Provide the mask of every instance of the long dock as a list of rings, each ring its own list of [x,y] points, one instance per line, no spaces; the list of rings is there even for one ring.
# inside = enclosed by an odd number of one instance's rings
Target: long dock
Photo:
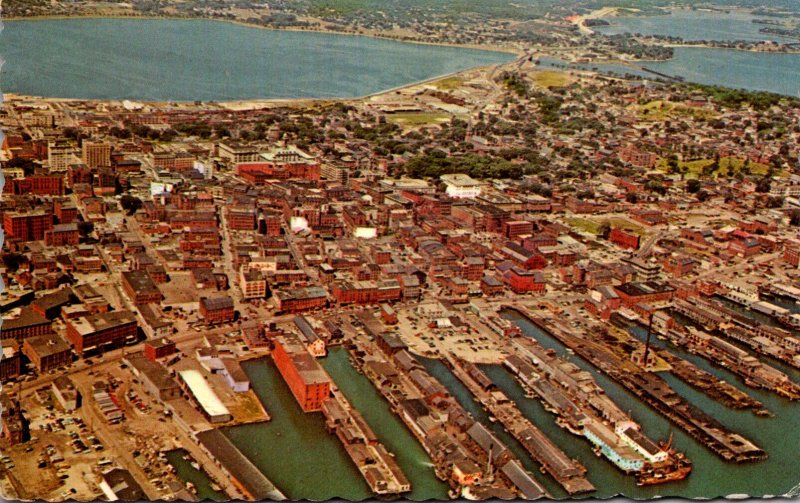
[[[518,459],[480,423],[471,418],[455,398],[448,394],[447,389],[425,370],[405,348],[394,355],[384,354],[375,343],[363,337],[353,336],[354,345],[346,345],[355,367],[365,375],[391,406],[393,410],[419,442],[432,460],[437,478],[449,483],[457,495],[467,494],[476,499],[519,497],[528,500],[553,497],[534,477],[524,469]],[[456,467],[463,474],[464,469],[472,472],[472,483],[457,480]],[[431,415],[429,407],[447,414]],[[496,469],[492,470],[481,468],[489,465]],[[434,431],[428,431],[433,425]]]
[[[492,382],[476,365],[459,360],[448,354],[447,362],[455,375],[485,407],[525,449],[570,495],[592,492],[596,489],[585,476],[586,468],[576,460],[570,458],[538,428],[525,418],[516,405],[498,390],[494,390],[487,384]]]
[[[726,381],[706,371],[694,364],[666,350],[650,348],[655,353],[670,366],[669,372],[713,399],[730,408],[737,409],[751,409],[756,415],[767,416],[772,415],[760,401],[756,400]],[[713,357],[702,348],[688,344],[684,337],[676,336],[676,330],[663,328],[660,321],[651,327],[652,331],[667,338],[673,346],[695,353],[718,365],[726,360]],[[615,314],[611,318],[613,324],[626,328],[630,326],[630,322]],[[736,373],[737,365],[720,365]],[[641,319],[636,319],[637,323],[644,328],[648,328]]]
[[[679,299],[674,302],[673,310],[687,317],[707,330],[717,333],[727,338],[747,346],[755,353],[781,361],[796,368],[800,368],[800,354],[797,349],[800,345],[800,339],[793,337],[791,333],[783,329],[766,325],[734,311],[717,301],[695,298],[685,300]]]
[[[411,484],[391,454],[386,449],[360,414],[356,411],[339,391],[334,391],[333,397],[323,402],[322,411],[326,421],[326,427],[329,431],[334,432],[341,442],[345,450],[359,470],[373,493],[379,496],[398,495],[411,491]]]
[[[658,444],[650,439],[632,417],[611,400],[590,374],[545,348],[532,338],[521,336],[512,339],[511,344],[516,353],[507,357],[504,364],[524,389],[537,395],[546,409],[557,416],[557,423],[575,435],[583,437],[591,443],[595,449],[624,473],[636,475],[637,484],[665,483],[684,479],[691,471],[691,463],[683,453],[677,452],[668,445]]]
[[[606,374],[701,443],[725,461],[741,463],[767,459],[767,453],[745,437],[732,431],[679,396],[663,379],[644,371],[629,361],[620,358],[612,351],[603,345],[588,339],[571,335],[572,330],[550,317],[539,317],[531,315],[527,310],[518,306],[506,306],[516,311],[580,356],[596,368]]]

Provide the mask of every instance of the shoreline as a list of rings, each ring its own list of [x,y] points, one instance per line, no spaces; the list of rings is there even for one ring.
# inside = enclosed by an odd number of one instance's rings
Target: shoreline
[[[41,100],[55,102],[75,102],[104,103],[130,101],[152,106],[160,104],[191,104],[197,101],[207,104],[213,103],[222,106],[248,106],[252,107],[284,105],[295,106],[303,103],[312,104],[328,102],[356,102],[448,78],[467,72],[484,70],[494,66],[499,67],[517,62],[529,54],[524,50],[510,47],[469,45],[405,40],[373,34],[352,33],[321,29],[315,30],[304,28],[277,28],[248,23],[240,20],[221,19],[205,17],[156,16],[126,14],[117,16],[93,14],[83,15],[63,15],[19,16],[0,19],[3,22],[31,22],[53,20],[92,19],[112,19],[182,21],[195,22],[219,22],[249,28],[260,29],[277,32],[297,32],[360,37],[401,43],[485,51],[513,55],[515,59],[505,62],[474,66],[391,87],[366,94],[352,97],[291,97],[200,100],[145,100],[134,98],[87,98],[42,96],[0,91],[0,95],[3,101],[8,98]]]
[[[102,99],[88,98],[50,97],[0,91],[0,105],[8,99],[29,100],[40,100],[48,102],[78,102],[93,103],[132,102],[150,106],[176,104],[181,105],[192,105],[199,101],[204,105],[215,104],[222,107],[233,106],[250,106],[254,108],[261,106],[296,106],[302,104],[340,103],[364,101],[374,97],[380,96],[449,78],[468,72],[482,71],[494,66],[500,67],[518,62],[520,58],[528,56],[524,54],[519,58],[503,63],[476,66],[439,75],[367,94],[354,97],[328,97],[272,98],[252,98],[225,100],[145,100],[133,98],[120,98]]]
[[[201,21],[226,23],[243,27],[260,29],[277,32],[293,32],[362,37],[411,44],[467,49],[511,54],[521,57],[525,51],[516,47],[495,45],[459,44],[444,42],[432,42],[420,40],[410,40],[373,33],[358,33],[339,31],[322,28],[316,29],[297,27],[289,27],[279,28],[251,23],[238,19],[225,19],[212,17],[200,16],[147,15],[126,14],[120,15],[98,14],[78,14],[74,15],[64,14],[62,15],[45,15],[0,17],[0,22],[16,22],[25,21],[29,22],[53,20],[88,19],[118,19],[141,20],[188,21]]]

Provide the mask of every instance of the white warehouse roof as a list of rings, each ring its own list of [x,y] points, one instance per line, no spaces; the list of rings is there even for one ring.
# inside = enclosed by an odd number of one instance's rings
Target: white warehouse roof
[[[179,372],[181,378],[186,384],[198,402],[208,415],[210,417],[229,416],[230,412],[211,388],[203,376],[198,370],[184,370]]]

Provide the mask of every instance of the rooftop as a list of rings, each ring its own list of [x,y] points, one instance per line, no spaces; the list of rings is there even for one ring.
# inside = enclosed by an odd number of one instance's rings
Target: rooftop
[[[114,311],[71,320],[69,322],[79,334],[84,336],[92,333],[111,329],[132,323],[136,325],[136,316],[130,311],[123,310],[119,311]]]

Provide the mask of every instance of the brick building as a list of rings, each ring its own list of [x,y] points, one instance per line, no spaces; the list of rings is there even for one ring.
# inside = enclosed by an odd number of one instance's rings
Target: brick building
[[[9,339],[2,339],[2,358],[0,358],[0,382],[7,382],[17,377],[21,374],[21,360],[19,344],[15,340]]]
[[[298,403],[304,412],[311,412],[321,410],[323,402],[329,398],[331,381],[329,377],[313,357],[308,353],[303,345],[295,339],[285,336],[275,337],[275,347],[271,354],[274,361],[285,382],[289,387]]]
[[[157,285],[146,271],[127,271],[122,273],[122,285],[125,292],[136,305],[141,305],[151,303],[160,303],[163,298],[163,296]]]
[[[5,212],[3,216],[3,222],[5,235],[9,238],[13,238],[22,241],[30,241],[43,240],[46,232],[52,230],[53,226],[53,219],[52,215],[43,211],[23,212]]]
[[[44,236],[45,244],[48,246],[63,246],[68,245],[75,246],[79,244],[80,238],[77,223],[54,224],[51,230],[45,231]]]
[[[60,336],[56,334],[50,334],[41,336],[31,337],[24,340],[22,348],[22,351],[36,368],[40,374],[72,363],[72,353],[69,344]]]
[[[204,297],[200,299],[199,306],[199,311],[204,320],[207,324],[226,323],[234,320],[235,314],[233,300],[227,296],[220,296],[216,297]]]
[[[783,260],[789,264],[795,267],[800,267],[800,241],[796,240],[787,240],[784,246],[783,256]]]
[[[10,339],[20,342],[29,337],[44,335],[52,333],[51,321],[34,310],[30,306],[22,307],[20,314],[14,318],[4,318],[0,331],[0,336],[3,340]]]
[[[238,230],[251,231],[255,229],[256,225],[256,212],[254,208],[250,207],[237,207],[236,206],[227,208],[226,213],[227,225],[232,230]]]
[[[81,356],[88,352],[103,352],[121,347],[128,341],[135,339],[138,327],[135,315],[131,311],[123,310],[66,320],[66,335],[76,352]]]
[[[277,300],[278,312],[285,313],[294,313],[325,308],[328,304],[328,299],[326,290],[319,287],[309,287],[276,291],[275,296]]]
[[[546,282],[542,273],[528,270],[514,266],[507,269],[503,274],[504,280],[515,293],[519,294],[531,292],[542,293],[546,291]]]
[[[631,232],[628,232],[619,228],[613,228],[610,232],[608,237],[609,241],[625,249],[637,250],[640,245],[640,240],[639,236]]]
[[[165,337],[155,339],[147,340],[144,347],[144,356],[151,361],[155,361],[158,359],[166,357],[177,353],[177,348],[175,342]]]
[[[401,300],[402,296],[402,289],[398,280],[385,280],[383,281],[345,281],[335,282],[332,288],[332,293],[334,297],[339,304],[373,304],[381,302]]]
[[[640,282],[631,282],[613,287],[619,296],[623,305],[630,307],[642,303],[650,303],[670,301],[673,297],[675,292],[674,288],[665,284],[654,282],[638,283]]]

